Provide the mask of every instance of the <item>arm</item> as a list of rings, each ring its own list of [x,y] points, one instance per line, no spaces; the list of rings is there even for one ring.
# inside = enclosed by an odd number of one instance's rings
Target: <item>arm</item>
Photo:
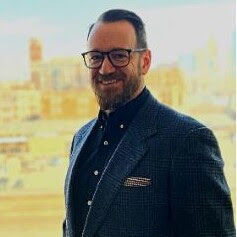
[[[188,237],[226,237],[235,236],[235,231],[232,206],[229,189],[223,171],[223,162],[217,142],[213,134],[209,129],[203,127],[191,131],[185,138],[179,139],[179,147],[173,158],[171,168],[170,187],[171,218],[172,222],[173,236]]]

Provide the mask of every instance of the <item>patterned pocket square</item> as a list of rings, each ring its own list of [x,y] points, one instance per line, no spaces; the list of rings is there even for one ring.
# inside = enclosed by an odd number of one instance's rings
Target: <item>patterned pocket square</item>
[[[125,180],[124,185],[124,186],[131,187],[141,187],[151,185],[151,180],[150,178],[140,177],[129,177]]]

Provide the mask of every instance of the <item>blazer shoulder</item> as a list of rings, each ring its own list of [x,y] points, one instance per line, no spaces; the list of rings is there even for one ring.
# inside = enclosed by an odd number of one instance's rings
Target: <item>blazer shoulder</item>
[[[175,151],[184,150],[184,146],[188,146],[187,144],[194,144],[190,145],[189,148],[200,147],[203,149],[210,150],[211,148],[213,152],[220,155],[220,151],[217,139],[214,133],[211,128],[194,118],[188,115],[179,112],[163,104],[159,104],[160,108],[157,116],[158,126],[164,128],[159,132],[165,137],[170,137]]]
[[[182,133],[186,134],[192,131],[197,130],[203,129],[206,130],[210,130],[207,125],[204,124],[191,116],[190,115],[179,112],[172,108],[168,106],[157,101],[157,106],[159,107],[159,111],[157,114],[157,119],[159,122],[159,124],[163,124],[163,126],[170,130],[171,130],[175,133]]]

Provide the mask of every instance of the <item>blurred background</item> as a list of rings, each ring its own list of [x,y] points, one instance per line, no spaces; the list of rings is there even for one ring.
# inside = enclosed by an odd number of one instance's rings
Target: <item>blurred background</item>
[[[235,86],[236,44],[235,11],[235,0],[135,0],[93,1],[37,0],[12,0],[8,1],[0,0],[0,7],[0,200],[0,236],[16,237],[46,237],[61,236],[61,225],[64,215],[63,185],[68,163],[69,151],[72,138],[76,130],[89,120],[97,115],[98,108],[88,80],[87,71],[79,54],[86,50],[86,39],[88,28],[103,11],[113,8],[125,8],[136,12],[146,23],[149,47],[152,51],[152,67],[146,78],[147,86],[158,100],[182,112],[195,117],[211,128],[217,136],[225,164],[225,173],[231,192],[233,203],[235,209],[235,173],[236,169],[235,152]]]

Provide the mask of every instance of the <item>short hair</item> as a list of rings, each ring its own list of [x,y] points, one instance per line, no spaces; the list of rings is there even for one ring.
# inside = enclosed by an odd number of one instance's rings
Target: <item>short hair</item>
[[[103,23],[115,22],[123,20],[127,21],[130,23],[131,23],[135,30],[137,43],[137,47],[146,48],[147,48],[147,43],[146,36],[145,25],[141,18],[136,14],[134,12],[122,9],[113,9],[105,12],[101,15],[99,17],[96,22],[91,25],[88,32],[87,39],[88,41],[91,32],[94,26],[97,22],[105,22]]]

